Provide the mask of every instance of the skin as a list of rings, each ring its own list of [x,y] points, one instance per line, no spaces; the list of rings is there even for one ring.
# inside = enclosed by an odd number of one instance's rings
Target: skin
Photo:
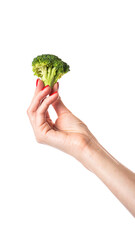
[[[103,147],[97,140],[93,135],[85,124],[79,119],[71,113],[69,109],[64,105],[59,96],[58,91],[58,83],[56,83],[52,89],[48,86],[44,88],[44,83],[40,80],[39,80],[32,100],[27,112],[29,118],[37,141],[38,143],[45,144],[49,145],[69,154],[75,158],[79,161],[89,170],[97,176],[120,201],[129,211],[135,218],[135,174],[123,165],[107,152]],[[49,116],[48,109],[51,104],[56,112],[58,117],[54,124]]]

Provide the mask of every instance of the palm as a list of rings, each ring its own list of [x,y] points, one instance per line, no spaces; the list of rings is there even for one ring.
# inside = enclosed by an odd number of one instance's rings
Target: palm
[[[49,141],[49,138],[52,143],[51,139],[53,139],[53,143],[55,143],[55,147],[57,147],[62,150],[64,150],[61,148],[67,149],[66,153],[67,152],[71,151],[72,153],[70,154],[74,155],[76,154],[78,147],[83,149],[90,139],[91,134],[86,125],[79,119],[73,115],[70,111],[67,111],[59,115],[54,124],[53,123],[49,116],[48,111],[47,113],[46,120],[49,126],[49,128],[47,132],[48,139]]]
[[[49,115],[48,111],[46,112],[46,116],[45,118],[49,126],[50,130],[59,131],[65,133],[74,133],[88,135],[89,137],[90,133],[90,132],[86,125],[79,119],[70,112],[71,111],[65,112],[59,115],[55,122],[56,123],[53,123]]]

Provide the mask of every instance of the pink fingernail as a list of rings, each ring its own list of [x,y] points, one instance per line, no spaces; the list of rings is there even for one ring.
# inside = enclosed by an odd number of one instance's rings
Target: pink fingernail
[[[53,96],[52,95],[57,93],[57,91],[56,91],[49,96]]]
[[[42,90],[42,91],[47,87],[50,85],[46,85]]]

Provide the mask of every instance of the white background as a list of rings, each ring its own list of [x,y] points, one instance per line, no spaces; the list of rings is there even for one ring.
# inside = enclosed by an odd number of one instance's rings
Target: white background
[[[87,124],[89,128],[103,146],[118,160],[133,171],[135,171],[135,92],[134,84],[135,80],[135,1],[116,0],[110,1],[86,1],[73,0],[41,1],[16,1],[11,1],[2,1],[0,8],[0,29],[1,34],[0,41],[0,67],[1,71],[0,90],[0,209],[0,240],[7,240],[11,239],[18,240],[52,240],[56,239],[63,240],[75,239],[79,240],[100,239],[135,239],[135,224],[132,216],[99,179],[86,169],[76,160],[64,153],[50,147],[38,144],[36,141],[30,124],[26,112],[34,92],[36,79],[33,75],[31,65],[33,58],[42,53],[51,53],[57,55],[70,65],[71,71],[60,80],[60,94],[63,101],[71,111]],[[51,115],[55,116],[51,108]]]

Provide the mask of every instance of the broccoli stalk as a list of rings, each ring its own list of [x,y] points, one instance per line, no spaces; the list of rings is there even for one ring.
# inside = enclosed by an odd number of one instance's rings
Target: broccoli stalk
[[[57,81],[66,73],[69,71],[70,71],[69,66],[69,65],[61,60],[61,59],[54,55],[46,54],[47,55],[43,55],[37,56],[37,57],[33,59],[32,66],[33,67],[32,69],[34,73],[34,75],[38,76],[43,81],[45,86],[48,85],[52,88]]]
[[[52,88],[55,82],[56,69],[53,67],[54,68],[50,67],[48,68],[45,66],[44,65],[41,69],[42,75],[42,79],[41,79],[44,83],[44,85],[48,85]]]

